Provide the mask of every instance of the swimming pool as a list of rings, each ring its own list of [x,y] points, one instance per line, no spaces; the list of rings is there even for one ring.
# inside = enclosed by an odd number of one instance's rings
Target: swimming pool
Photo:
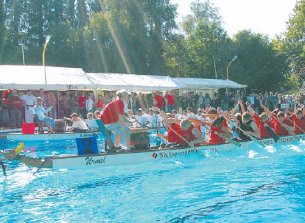
[[[0,222],[276,222],[305,222],[305,165],[304,148],[305,144],[301,141],[292,143],[288,145],[263,148],[259,147],[250,148],[246,150],[237,149],[229,152],[198,154],[193,154],[189,157],[182,157],[178,160],[172,159],[138,165],[111,167],[101,169],[75,170],[44,170],[36,173],[36,168],[31,169],[17,162],[5,162],[10,167],[5,178],[0,172]],[[49,142],[44,145],[44,152],[40,151],[40,145],[30,145],[29,149],[31,154],[31,146],[36,148],[33,152],[48,153],[51,148],[58,147],[71,153],[75,152],[74,142]]]

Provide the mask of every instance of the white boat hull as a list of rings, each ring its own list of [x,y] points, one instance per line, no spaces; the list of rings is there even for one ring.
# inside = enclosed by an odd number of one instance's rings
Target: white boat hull
[[[144,163],[162,159],[172,159],[177,158],[183,156],[188,156],[192,154],[202,154],[206,151],[216,152],[220,152],[232,150],[237,149],[246,149],[253,148],[251,147],[257,143],[249,140],[249,142],[242,142],[240,148],[230,143],[217,145],[209,145],[192,148],[166,149],[147,150],[127,152],[120,152],[112,154],[104,154],[81,156],[73,156],[69,155],[56,157],[52,157],[52,167],[56,169],[67,168],[67,169],[86,168],[91,168],[112,166],[125,165]],[[297,139],[292,136],[287,136],[279,139],[278,143],[283,144],[291,142]],[[265,145],[271,145],[276,142],[272,139],[264,139],[259,141]],[[304,140],[305,139],[305,135],[299,135],[300,138]]]

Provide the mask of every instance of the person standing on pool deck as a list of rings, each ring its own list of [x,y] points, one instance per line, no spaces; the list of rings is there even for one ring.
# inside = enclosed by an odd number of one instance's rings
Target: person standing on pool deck
[[[132,124],[127,118],[124,114],[124,105],[128,103],[129,101],[129,93],[125,90],[121,90],[117,92],[116,91],[117,98],[111,102],[107,104],[101,113],[101,114],[100,118],[105,126],[106,129],[119,135],[123,137],[124,141],[124,145],[126,150],[130,150],[130,130],[128,126]]]
[[[36,100],[37,100],[35,96],[33,95],[31,90],[27,90],[27,93],[21,97],[22,102],[23,101],[25,108],[25,122],[28,123],[33,123],[34,121],[34,114],[33,110],[35,105],[36,105]]]

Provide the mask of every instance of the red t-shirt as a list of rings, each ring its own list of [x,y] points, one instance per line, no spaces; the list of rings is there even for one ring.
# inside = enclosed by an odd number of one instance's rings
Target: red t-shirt
[[[85,108],[86,97],[84,96],[79,96],[78,99],[78,104],[79,108]]]
[[[168,140],[169,141],[167,142],[176,143],[180,145],[186,145],[186,142],[173,131],[175,131],[180,135],[182,136],[182,131],[180,125],[175,123],[170,124],[170,127],[167,128],[168,134],[167,133]]]
[[[158,108],[162,109],[163,105],[163,97],[159,95],[155,95],[157,96],[154,96],[154,98],[156,101],[156,107],[158,107]]]
[[[255,122],[258,127],[258,128],[260,135],[260,139],[269,138],[271,137],[270,133],[267,131],[264,125],[264,124],[258,115],[257,114],[253,116],[253,118]]]
[[[170,105],[174,105],[174,97],[171,95],[166,95],[164,96],[167,100],[167,104]]]
[[[191,125],[187,130],[183,131],[182,130],[180,125],[175,123],[172,123],[170,129],[168,126],[168,141],[174,143],[176,143],[180,145],[187,146],[188,144],[186,141],[190,142],[196,139],[192,132],[193,128],[197,128],[193,125]],[[183,137],[186,140],[183,140],[182,137]],[[178,136],[179,133],[180,136]]]
[[[274,124],[274,131],[277,135],[282,136],[289,135],[289,133],[278,120],[274,119],[273,118]],[[285,122],[284,120],[284,124],[286,124]]]
[[[103,101],[100,99],[98,99],[96,106],[98,108],[102,108],[103,106]]]
[[[216,134],[214,133],[216,132],[221,133],[221,128],[224,127],[228,128],[227,122],[224,120],[219,127],[213,126],[212,124],[210,131],[210,137],[209,144],[222,144],[226,142],[226,140],[221,137],[220,137]]]
[[[100,117],[103,123],[104,124],[108,124],[115,123],[119,121],[119,114],[124,115],[124,104],[122,100],[116,99],[118,100],[115,100],[106,105],[102,112]]]
[[[296,116],[297,115],[292,115],[293,120],[295,125],[295,128],[294,133],[296,134],[300,134],[304,133],[305,129],[305,120],[304,116],[300,121]]]

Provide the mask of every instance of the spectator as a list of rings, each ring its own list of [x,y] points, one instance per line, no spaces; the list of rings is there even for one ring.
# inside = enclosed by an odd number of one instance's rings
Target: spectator
[[[32,96],[32,92],[31,90],[27,90],[27,93],[25,95],[21,96],[21,99],[23,102],[25,110],[25,122],[28,123],[32,123],[34,122],[34,118],[33,109],[36,104],[37,103],[36,98],[33,94]]]
[[[70,106],[70,111],[71,115],[73,113],[78,113],[78,95],[76,91],[74,92],[72,92],[70,96],[70,101],[69,103],[71,107]]]
[[[87,112],[92,112],[94,107],[94,104],[93,95],[91,92],[85,102],[86,113]]]
[[[163,109],[163,98],[160,94],[160,92],[156,91],[158,92],[154,92],[153,97],[153,105],[160,109]]]
[[[102,111],[104,105],[103,102],[102,97],[103,96],[99,95],[96,103],[96,108],[97,110]]]
[[[86,99],[85,92],[81,92],[81,94],[78,98],[78,110],[79,114],[83,116],[84,117],[85,117],[86,109]]]
[[[55,96],[54,92],[49,92],[48,95],[48,105],[52,108],[49,112],[49,116],[53,118],[54,119],[58,118],[57,117],[57,109],[56,111],[57,104],[57,100]]]
[[[49,117],[46,116],[47,113],[52,110],[52,106],[51,105],[48,109],[44,109],[43,106],[43,99],[39,97],[37,99],[37,103],[34,108],[34,115],[35,113],[38,119],[38,120],[42,121],[48,124],[50,134],[52,132],[53,132],[55,126],[55,122],[53,118]]]
[[[21,109],[23,109],[23,105],[22,102],[17,94],[17,91],[15,90],[14,89],[8,97],[7,103],[9,107],[10,120],[11,124],[10,122],[12,128],[20,128],[21,126],[21,113],[22,115]]]
[[[167,112],[171,112],[175,107],[175,103],[174,98],[171,94],[171,92],[166,92],[168,93],[164,96],[165,102],[165,111]]]

